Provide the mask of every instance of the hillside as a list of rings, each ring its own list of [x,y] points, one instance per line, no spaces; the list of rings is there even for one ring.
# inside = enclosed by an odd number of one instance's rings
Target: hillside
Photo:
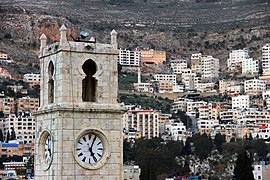
[[[169,57],[189,57],[191,53],[200,52],[212,55],[221,59],[223,67],[226,59],[230,50],[246,47],[250,49],[251,55],[258,58],[260,57],[260,52],[261,44],[270,40],[270,6],[267,0],[220,1],[219,3],[205,3],[197,1],[181,1],[169,0],[165,1],[143,0],[49,0],[15,0],[13,1],[5,0],[0,1],[0,51],[6,51],[17,63],[6,67],[12,73],[20,76],[24,73],[31,72],[38,72],[38,61],[37,57],[39,46],[39,37],[43,31],[49,38],[49,43],[59,40],[58,28],[63,24],[70,28],[70,32],[75,36],[82,30],[90,32],[90,36],[95,36],[99,42],[109,42],[109,34],[112,29],[117,29],[118,35],[119,47],[136,48],[134,47],[147,48],[152,48],[166,50]]]

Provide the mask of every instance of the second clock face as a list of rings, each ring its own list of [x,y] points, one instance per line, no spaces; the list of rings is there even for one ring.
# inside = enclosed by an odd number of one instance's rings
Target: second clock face
[[[104,153],[104,147],[103,143],[99,137],[95,134],[89,133],[80,137],[77,142],[76,147],[76,154],[79,160],[80,159],[83,163],[88,164],[96,164],[102,157]]]

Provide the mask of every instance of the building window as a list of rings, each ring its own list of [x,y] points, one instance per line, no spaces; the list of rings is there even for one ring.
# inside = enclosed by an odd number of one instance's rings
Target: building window
[[[95,78],[92,76],[96,73],[97,69],[96,63],[92,60],[88,60],[83,64],[82,68],[86,76],[83,80],[82,83],[82,100],[88,102],[95,102],[96,100],[96,88],[97,82]]]

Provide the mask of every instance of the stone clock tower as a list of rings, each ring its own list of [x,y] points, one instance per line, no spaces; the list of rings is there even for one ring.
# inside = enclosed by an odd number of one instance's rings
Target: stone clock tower
[[[86,41],[67,41],[67,28],[63,25],[60,29],[61,41],[50,45],[46,45],[46,37],[44,34],[40,37],[41,43],[40,52],[41,81],[40,102],[40,106],[37,113],[37,130],[35,152],[35,179],[38,180],[90,180],[122,180],[122,170],[123,166],[122,159],[122,110],[120,105],[117,101],[118,80],[117,63],[118,50],[117,45],[116,31],[111,31],[111,44],[105,44],[98,43],[94,40]]]

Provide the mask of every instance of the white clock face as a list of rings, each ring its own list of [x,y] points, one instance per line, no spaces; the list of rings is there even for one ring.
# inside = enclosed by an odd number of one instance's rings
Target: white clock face
[[[100,138],[95,134],[88,133],[79,138],[77,142],[76,148],[76,152],[78,159],[80,159],[83,163],[88,164],[95,164],[102,158],[104,151],[104,146]]]
[[[49,134],[45,140],[44,155],[45,162],[48,166],[51,162],[52,160],[52,140],[50,135]]]

